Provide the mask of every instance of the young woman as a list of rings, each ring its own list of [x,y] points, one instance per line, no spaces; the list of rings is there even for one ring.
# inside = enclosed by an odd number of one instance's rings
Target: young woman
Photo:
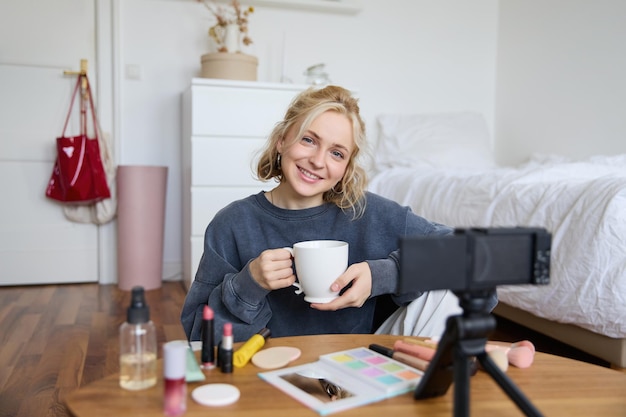
[[[204,251],[195,279],[187,296],[181,318],[189,340],[200,340],[203,307],[207,304],[215,311],[215,329],[221,329],[225,322],[232,322],[235,341],[245,340],[267,326],[274,337],[294,335],[332,333],[372,333],[377,296],[389,294],[398,305],[405,305],[421,295],[416,293],[399,294],[398,238],[408,235],[440,235],[452,233],[450,228],[426,220],[394,202],[365,191],[366,179],[365,171],[358,163],[359,155],[365,146],[365,128],[356,99],[345,88],[329,86],[322,89],[308,89],[294,99],[281,122],[276,125],[259,160],[257,174],[262,181],[277,180],[276,188],[231,203],[217,214],[206,229]],[[290,251],[282,249],[300,241],[320,239],[342,240],[349,243],[349,267],[330,287],[341,296],[326,304],[310,304],[294,292],[295,275]],[[437,319],[443,324],[445,315]]]

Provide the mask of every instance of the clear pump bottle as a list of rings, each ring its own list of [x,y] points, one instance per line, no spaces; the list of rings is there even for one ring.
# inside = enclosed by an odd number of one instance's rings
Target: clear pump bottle
[[[145,302],[144,287],[133,287],[131,294],[131,301],[127,311],[127,321],[120,326],[120,386],[125,389],[132,390],[142,390],[156,385],[157,380],[156,363],[157,353],[156,330],[154,325],[150,318],[149,308]]]

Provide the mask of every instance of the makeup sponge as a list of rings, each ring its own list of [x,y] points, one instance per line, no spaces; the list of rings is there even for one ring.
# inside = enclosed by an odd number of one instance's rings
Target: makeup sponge
[[[519,368],[526,368],[530,366],[533,362],[534,358],[534,350],[532,350],[527,346],[517,346],[519,347],[514,347],[509,350],[506,355],[510,364]]]
[[[256,353],[252,358],[252,363],[259,368],[268,369],[273,369],[285,366],[300,357],[301,353],[300,349],[294,347],[282,346],[277,346],[275,347],[267,348]]]

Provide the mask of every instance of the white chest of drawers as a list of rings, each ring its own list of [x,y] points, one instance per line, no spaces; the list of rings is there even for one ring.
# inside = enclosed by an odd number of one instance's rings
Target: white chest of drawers
[[[183,279],[187,288],[191,285],[202,254],[205,228],[219,209],[233,201],[272,187],[274,184],[263,183],[255,179],[256,157],[276,123],[282,119],[291,100],[308,86],[300,85],[280,84],[196,78],[183,94],[183,135],[182,139],[183,199]]]

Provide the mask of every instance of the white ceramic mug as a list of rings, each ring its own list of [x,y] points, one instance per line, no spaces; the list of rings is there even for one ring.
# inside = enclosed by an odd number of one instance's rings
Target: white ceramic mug
[[[338,297],[338,292],[331,291],[330,286],[348,267],[348,250],[349,246],[347,242],[331,240],[315,240],[299,242],[293,245],[293,248],[284,248],[290,251],[294,258],[298,282],[292,284],[297,287],[296,294],[305,293],[304,300],[311,303],[327,303]]]

